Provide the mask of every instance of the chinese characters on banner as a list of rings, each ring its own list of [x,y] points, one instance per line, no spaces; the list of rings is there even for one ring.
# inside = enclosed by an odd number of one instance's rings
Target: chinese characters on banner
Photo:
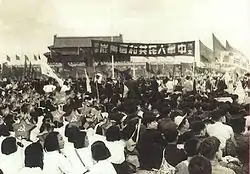
[[[158,44],[150,44],[130,43],[123,43],[111,42],[92,40],[92,45],[94,54],[110,54],[116,55],[121,54],[119,55],[139,56],[143,56],[147,57],[148,56],[152,57],[157,56],[195,56],[195,41],[183,42],[174,43]]]

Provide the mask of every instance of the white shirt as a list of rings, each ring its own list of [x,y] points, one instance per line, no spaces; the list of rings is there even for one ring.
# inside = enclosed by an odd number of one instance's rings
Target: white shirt
[[[226,142],[229,139],[234,136],[233,130],[231,126],[223,124],[222,122],[216,122],[216,123],[208,125],[207,128],[207,132],[209,136],[214,136],[219,139],[221,143],[220,148],[223,149],[225,148]]]
[[[38,118],[38,123],[37,123],[35,128],[30,132],[30,139],[32,142],[36,142],[40,139],[36,136],[38,136],[40,132],[40,128],[43,122],[43,118],[45,117],[41,116],[39,117]]]
[[[125,144],[121,139],[120,141],[116,141],[112,142],[106,141],[105,144],[109,150],[111,154],[110,161],[115,164],[120,164],[124,162],[125,160],[125,154],[124,152]]]
[[[15,174],[21,169],[24,167],[24,155],[22,154],[22,150],[20,149],[18,149],[17,152],[13,153],[9,155],[6,155],[2,154],[0,160],[0,169],[2,170],[4,174]]]
[[[168,92],[170,93],[173,92],[174,85],[173,81],[169,81],[166,83],[167,91]]]
[[[43,172],[41,168],[37,167],[32,168],[28,167],[25,167],[21,169],[18,173],[19,174],[43,174]]]
[[[85,172],[86,171],[94,165],[91,153],[90,148],[83,148],[79,149],[73,150],[71,155],[67,156],[69,159],[72,165],[75,174],[81,174]],[[76,154],[78,153],[78,155]],[[79,155],[79,157],[77,156]],[[82,163],[83,161],[83,165]],[[77,153],[76,152],[77,150]]]
[[[47,93],[53,92],[56,88],[56,86],[52,85],[45,85],[43,88],[43,90]]]
[[[116,171],[113,166],[109,160],[104,160],[97,162],[90,170],[87,174],[117,174]]]
[[[65,92],[70,90],[70,87],[69,87],[65,85],[64,84],[61,88],[61,92]]]
[[[44,155],[44,166],[43,170],[45,174],[64,174],[62,173],[68,174],[73,173],[72,169],[73,170],[69,160],[62,154],[61,155],[58,151],[55,151],[51,152],[45,152]]]

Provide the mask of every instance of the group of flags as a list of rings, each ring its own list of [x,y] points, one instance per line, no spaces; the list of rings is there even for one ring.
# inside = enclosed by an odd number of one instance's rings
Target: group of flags
[[[236,49],[230,45],[228,41],[226,41],[226,46],[223,45],[217,37],[213,34],[212,33],[213,49],[213,50],[209,48],[203,43],[200,41],[199,40],[200,52],[200,61],[206,65],[225,64],[235,65],[239,67],[242,67],[247,68],[247,65],[249,65],[249,61],[244,54]]]
[[[34,62],[35,61],[41,60],[41,59],[40,55],[34,55],[33,58]],[[11,62],[12,60],[12,58],[8,55],[6,55],[6,58],[7,62]],[[24,55],[25,62],[26,61],[31,61],[31,59],[26,55]],[[20,61],[21,59],[22,58],[18,55],[16,55],[15,60]]]

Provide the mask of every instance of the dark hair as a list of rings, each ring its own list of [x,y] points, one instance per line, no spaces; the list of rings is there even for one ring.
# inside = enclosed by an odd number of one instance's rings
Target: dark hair
[[[111,155],[110,151],[109,150],[104,143],[105,142],[99,141],[94,142],[91,146],[92,158],[96,161],[104,160],[109,158]]]
[[[112,126],[108,128],[106,132],[106,140],[109,141],[119,141],[121,138],[121,133],[119,129],[120,128],[116,126]]]
[[[200,141],[200,140],[196,138],[192,138],[188,140],[187,140],[184,145],[184,148],[188,157],[191,157],[198,154],[198,148]]]
[[[17,145],[16,138],[12,137],[8,137],[4,139],[1,146],[1,150],[2,154],[8,155],[16,152],[17,150]]]
[[[25,105],[21,106],[21,112],[26,113],[24,114],[28,113],[28,105],[27,104],[23,104]]]
[[[30,145],[26,147],[25,152],[25,167],[31,167],[29,168],[36,167],[41,167],[39,168],[43,169],[43,149],[41,144],[39,143],[34,143],[30,144]]]
[[[226,112],[224,110],[220,109],[212,112],[211,111],[211,116],[214,121],[219,121],[224,115],[225,117]]]
[[[204,157],[199,155],[200,156],[196,155],[198,156],[194,156],[190,161],[188,166],[188,170],[190,174],[212,174],[212,168],[211,163],[208,159]]]
[[[10,135],[10,133],[8,127],[6,125],[2,124],[1,126],[0,124],[0,136],[2,136],[6,137]]]
[[[213,137],[209,137],[202,141],[202,143],[200,145],[199,149],[199,153],[204,156],[210,160],[213,160],[216,154],[216,153],[219,149],[220,145],[220,141],[216,137],[212,136]]]
[[[178,136],[178,130],[167,130],[164,134],[164,136],[167,142],[171,143],[172,142],[176,141]]]
[[[57,132],[51,132],[46,136],[44,144],[44,149],[49,152],[55,151],[58,150],[59,152],[60,148],[59,146],[58,137],[59,133]]]
[[[192,122],[190,126],[193,133],[196,135],[200,134],[203,129],[205,129],[205,123],[201,122],[203,121],[198,120],[193,122]]]
[[[76,134],[79,132],[79,128],[75,125],[68,124],[67,126],[66,124],[65,133],[65,137],[67,137],[69,142],[73,143],[75,139]]]
[[[243,132],[244,132],[245,128],[245,124],[246,120],[245,118],[235,118],[237,119],[233,119],[229,122],[232,123],[229,125],[231,125],[234,132],[239,134]]]
[[[138,145],[138,149],[139,155],[138,155],[140,163],[140,167],[145,170],[150,170],[154,168],[157,169],[159,169],[162,161],[163,150],[164,144],[163,139],[160,133],[161,132],[159,132],[155,130],[148,130],[150,131],[146,131],[141,138]]]
[[[86,132],[82,131],[80,131],[76,133],[74,143],[74,148],[79,149],[80,148],[84,148],[85,146],[85,144]]]

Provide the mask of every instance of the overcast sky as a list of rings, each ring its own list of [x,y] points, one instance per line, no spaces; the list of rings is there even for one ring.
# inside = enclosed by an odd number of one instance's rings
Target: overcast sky
[[[165,42],[195,40],[199,39],[212,49],[212,32],[224,43],[228,39],[230,44],[250,57],[250,0],[0,0],[0,49],[1,59],[5,59],[4,54],[14,55],[21,54],[43,53],[48,51],[47,46],[52,45],[54,33],[60,36],[91,36],[114,35],[123,34],[124,42]]]

